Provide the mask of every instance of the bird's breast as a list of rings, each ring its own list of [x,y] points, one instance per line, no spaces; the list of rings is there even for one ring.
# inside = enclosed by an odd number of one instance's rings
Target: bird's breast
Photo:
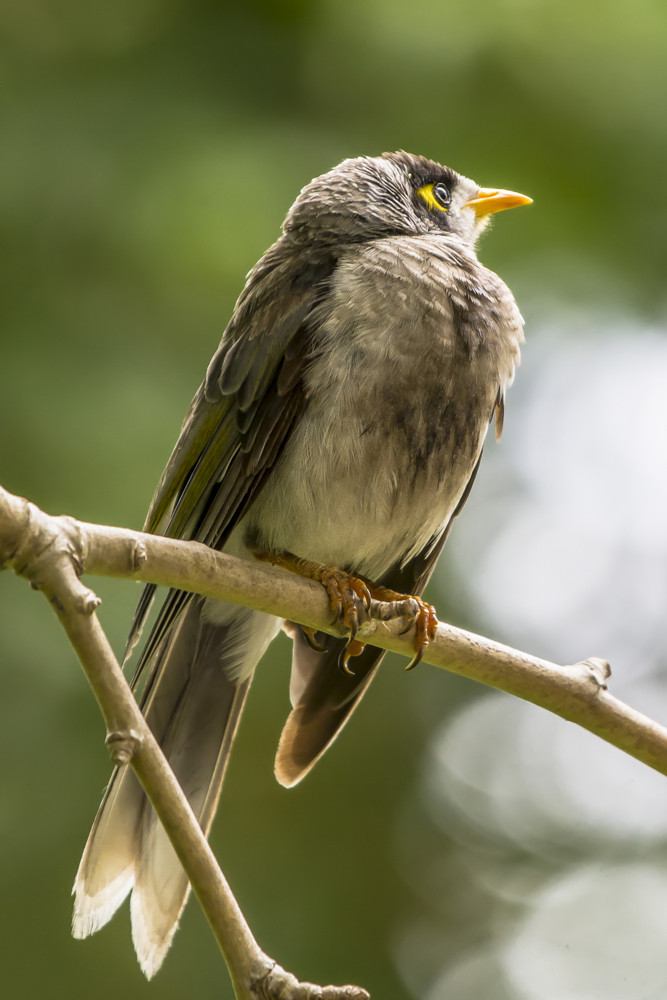
[[[305,377],[306,409],[247,519],[253,531],[270,550],[285,549],[305,558],[340,565],[377,579],[397,560],[408,561],[442,531],[456,506],[477,461],[500,387],[511,375],[517,343],[502,351],[497,342],[495,321],[475,320],[484,336],[473,346],[462,332],[451,292],[456,283],[450,263],[425,259],[411,243],[406,247],[371,247],[354,254],[338,268],[330,292],[313,321],[311,356]]]

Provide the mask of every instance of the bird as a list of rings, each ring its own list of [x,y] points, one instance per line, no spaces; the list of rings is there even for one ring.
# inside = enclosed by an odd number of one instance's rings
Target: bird
[[[313,632],[260,612],[172,589],[166,596],[139,657],[133,684],[142,708],[207,837],[214,818],[231,749],[256,666],[283,624],[293,641],[289,712],[274,763],[277,781],[287,788],[302,780],[340,732],[372,680],[384,653],[358,640],[357,627],[372,601],[411,595],[417,600],[415,660],[420,658],[438,626],[434,611],[421,597],[450,530],[473,485],[489,425],[502,432],[505,394],[520,358],[524,324],[512,293],[501,279],[477,260],[476,241],[495,213],[532,200],[512,191],[484,187],[434,160],[402,151],[350,158],[306,184],[287,213],[279,238],[252,268],[200,388],[195,395],[149,509],[145,531],[197,541],[244,559],[264,559],[325,584],[333,611],[348,629],[347,639]],[[104,926],[129,894],[134,945],[142,971],[150,978],[164,962],[188,896],[189,881],[130,767],[115,769],[90,833],[75,880],[73,936],[83,938]],[[138,641],[157,588],[145,586],[130,629],[126,658]]]

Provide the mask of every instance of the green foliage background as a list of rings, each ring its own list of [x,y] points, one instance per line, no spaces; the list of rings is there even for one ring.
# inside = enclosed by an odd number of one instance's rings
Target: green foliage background
[[[0,5],[0,224],[4,247],[0,281],[0,482],[54,513],[66,512],[86,520],[138,527],[193,392],[217,343],[248,269],[276,235],[284,213],[302,185],[346,156],[402,147],[441,160],[485,184],[525,191],[535,199],[533,208],[502,218],[482,247],[482,258],[509,282],[531,325],[557,303],[627,311],[649,322],[663,314],[667,224],[666,7],[661,2],[480,0],[476,3],[384,0],[226,4],[205,0],[1,0]],[[272,780],[272,756],[287,706],[287,644],[263,663],[232,765],[213,845],[262,946],[288,968],[314,982],[362,982],[377,998],[409,995],[395,955],[399,922],[428,923],[428,906],[403,876],[396,852],[397,824],[412,808],[412,790],[430,729],[476,692],[469,685],[425,668],[405,677],[398,662],[388,665],[337,747],[304,784],[288,794]],[[3,992],[24,997],[229,997],[224,970],[198,906],[191,904],[164,970],[151,985],[142,980],[130,945],[127,911],[99,936],[81,945],[69,939],[70,886],[108,771],[99,713],[50,610],[26,585],[5,574],[0,580],[0,930]],[[465,568],[449,563],[434,597],[444,616],[482,631],[486,622],[465,599]],[[103,620],[120,650],[137,591],[133,585],[99,581]],[[470,904],[463,874],[443,912],[442,962],[456,958],[460,923]]]

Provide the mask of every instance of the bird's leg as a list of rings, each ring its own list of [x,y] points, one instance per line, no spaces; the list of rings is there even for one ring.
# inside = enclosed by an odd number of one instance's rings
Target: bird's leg
[[[371,607],[371,595],[368,584],[363,580],[335,567],[300,558],[288,552],[270,553],[254,551],[254,556],[258,559],[278,565],[299,575],[319,582],[326,588],[332,612],[336,620],[349,630],[349,639],[339,661],[341,668],[348,673],[352,673],[347,664],[350,657],[360,654],[365,644],[355,639],[361,621],[368,617]],[[308,630],[306,638],[310,645],[317,650],[313,630]]]
[[[427,647],[436,635],[438,624],[438,620],[435,608],[420,597],[413,595],[405,595],[379,585],[369,585],[371,596],[374,600],[396,603],[403,602],[409,598],[416,602],[418,609],[414,619],[415,631],[414,649],[416,654],[405,669],[410,671],[420,662]],[[405,631],[412,627],[412,619],[407,625]]]
[[[397,605],[394,617],[402,617],[405,613],[405,601],[410,600],[416,602],[414,657],[406,669],[411,669],[419,663],[425,650],[435,635],[438,623],[435,609],[420,598],[399,593],[351,574],[339,568],[300,558],[288,552],[270,553],[254,550],[253,555],[258,559],[273,563],[299,575],[319,582],[326,588],[331,608],[336,620],[349,630],[349,639],[340,656],[339,665],[344,672],[353,674],[348,665],[349,660],[363,651],[366,644],[356,638],[360,622],[371,615],[373,600]],[[306,639],[313,648],[318,649],[312,629],[307,631]],[[405,629],[412,627],[412,619]]]

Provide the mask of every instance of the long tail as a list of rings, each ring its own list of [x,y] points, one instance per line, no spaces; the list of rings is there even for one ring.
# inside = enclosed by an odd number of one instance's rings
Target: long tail
[[[218,804],[226,767],[255,666],[279,625],[278,620],[246,609],[219,604],[211,614],[211,606],[199,598],[191,599],[163,649],[159,652],[142,708],[207,836]],[[132,936],[140,965],[148,979],[158,970],[168,950],[189,893],[189,883],[167,837],[130,768],[115,769],[87,841],[74,886],[75,901],[72,934],[82,939],[104,926],[131,891]]]

